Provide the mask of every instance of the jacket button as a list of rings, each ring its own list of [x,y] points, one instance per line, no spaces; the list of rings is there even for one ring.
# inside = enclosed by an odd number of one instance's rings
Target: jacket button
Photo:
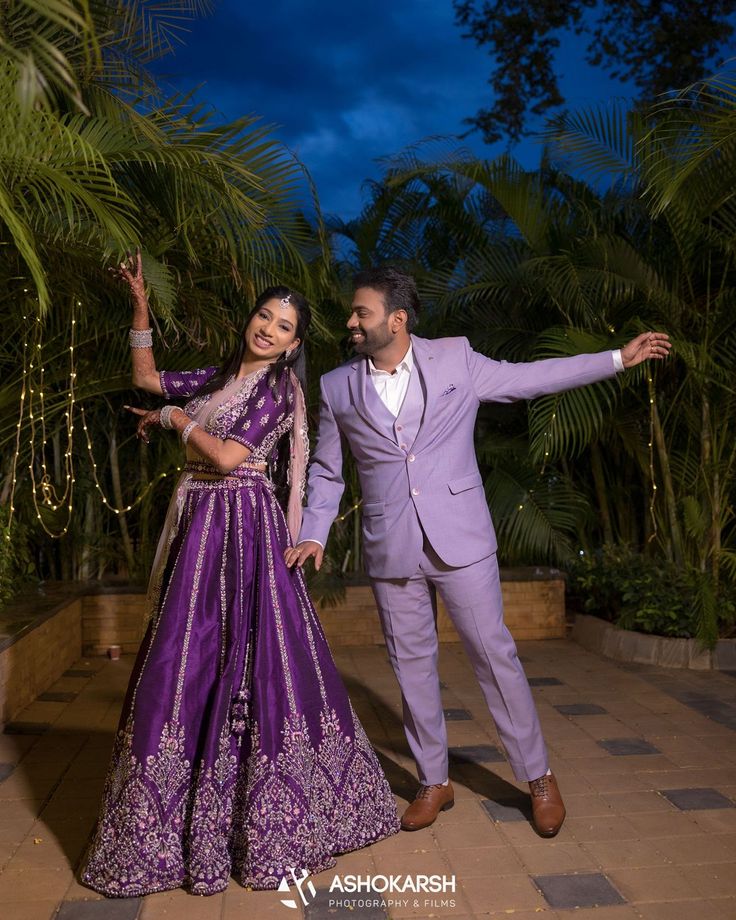
[[[407,459],[408,459],[409,462],[413,462],[415,459],[415,455],[411,454],[409,454]]]
[[[411,493],[413,496],[417,496],[420,494],[419,489],[416,488],[412,488]]]
[[[396,428],[397,431],[401,431],[403,430],[403,426],[401,425],[397,425]]]

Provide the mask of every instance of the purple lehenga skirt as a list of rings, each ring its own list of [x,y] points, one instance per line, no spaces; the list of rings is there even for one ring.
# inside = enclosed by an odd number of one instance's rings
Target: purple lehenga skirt
[[[82,876],[85,884],[111,897],[137,896],[182,886],[196,894],[213,894],[226,888],[230,875],[243,885],[258,889],[276,889],[290,868],[315,873],[335,865],[335,855],[357,849],[399,831],[395,802],[377,758],[351,706],[299,570],[288,570],[282,556],[289,539],[284,516],[264,475],[255,471],[238,480],[190,480],[163,574],[161,599],[138,654],[123,708],[95,834]]]

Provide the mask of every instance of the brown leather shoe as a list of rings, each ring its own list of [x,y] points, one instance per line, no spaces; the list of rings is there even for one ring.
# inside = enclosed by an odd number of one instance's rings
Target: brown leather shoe
[[[566,812],[555,777],[551,774],[547,774],[529,783],[531,797],[534,826],[541,837],[553,837],[558,833],[564,821]]]
[[[401,820],[402,829],[408,831],[414,831],[430,826],[436,819],[440,811],[448,810],[454,806],[454,793],[452,785],[449,781],[447,785],[440,784],[427,786],[421,785],[414,800],[404,813]]]

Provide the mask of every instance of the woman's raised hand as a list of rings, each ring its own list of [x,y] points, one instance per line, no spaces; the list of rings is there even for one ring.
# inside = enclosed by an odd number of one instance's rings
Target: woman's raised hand
[[[108,270],[117,278],[118,278],[128,285],[136,303],[145,303],[147,309],[147,301],[145,291],[145,284],[142,267],[142,261],[140,249],[137,249],[135,255],[127,254],[125,260],[121,261],[117,267],[112,267]]]

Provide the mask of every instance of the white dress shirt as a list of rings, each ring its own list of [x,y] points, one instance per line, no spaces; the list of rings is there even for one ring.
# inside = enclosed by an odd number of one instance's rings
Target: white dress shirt
[[[368,358],[368,370],[376,390],[383,403],[393,416],[397,417],[403,404],[409,384],[411,374],[414,366],[412,344],[393,373],[376,368],[371,357]]]

